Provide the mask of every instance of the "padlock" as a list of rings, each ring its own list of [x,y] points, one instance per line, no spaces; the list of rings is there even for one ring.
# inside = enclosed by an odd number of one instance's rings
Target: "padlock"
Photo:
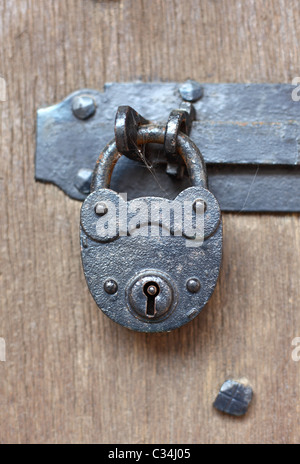
[[[212,294],[218,278],[222,256],[222,218],[218,202],[212,193],[208,190],[205,163],[198,148],[187,135],[178,131],[176,143],[177,153],[182,157],[193,185],[184,190],[173,200],[153,196],[138,198],[128,201],[125,196],[109,189],[113,168],[121,155],[114,140],[107,145],[99,157],[94,173],[92,191],[83,204],[81,211],[81,253],[84,272],[89,289],[99,308],[114,321],[129,329],[142,332],[160,332],[171,331],[189,322],[197,316],[208,301]],[[135,145],[141,147],[147,144],[164,144],[166,131],[166,126],[142,124],[135,128]]]

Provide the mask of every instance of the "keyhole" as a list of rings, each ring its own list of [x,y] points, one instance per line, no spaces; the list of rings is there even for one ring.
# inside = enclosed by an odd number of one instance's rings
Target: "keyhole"
[[[160,290],[158,284],[155,282],[149,282],[144,285],[144,287],[143,291],[147,298],[146,311],[146,315],[150,318],[155,317],[156,313],[156,309],[155,300]]]

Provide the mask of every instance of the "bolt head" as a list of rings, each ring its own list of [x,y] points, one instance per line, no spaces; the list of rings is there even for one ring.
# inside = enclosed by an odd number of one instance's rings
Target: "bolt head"
[[[193,102],[198,100],[202,98],[203,94],[203,89],[201,85],[197,82],[193,80],[188,80],[182,84],[179,88],[179,91],[182,98],[186,101]]]
[[[108,211],[108,209],[105,203],[103,202],[98,202],[95,206],[95,213],[99,216],[104,216]]]
[[[188,291],[192,293],[196,293],[200,290],[201,286],[200,282],[199,280],[195,278],[192,278],[188,280],[186,286]]]
[[[93,171],[90,169],[80,169],[77,174],[75,180],[74,184],[80,193],[85,194],[89,194],[90,192],[90,188]]]
[[[81,96],[77,96],[73,98],[72,105],[72,110],[74,114],[78,119],[85,120],[89,118],[95,114],[96,110],[96,105],[94,99],[89,96],[83,95]]]
[[[116,293],[118,289],[118,286],[117,282],[112,279],[108,279],[104,284],[104,288],[105,292],[111,295]]]

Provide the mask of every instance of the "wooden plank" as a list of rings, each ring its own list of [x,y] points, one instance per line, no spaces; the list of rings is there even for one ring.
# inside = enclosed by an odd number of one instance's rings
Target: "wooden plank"
[[[71,200],[53,186],[34,182],[35,109],[58,101],[79,87],[100,88],[107,81],[168,79],[178,81],[191,77],[204,82],[290,82],[299,72],[299,9],[297,0],[226,0],[219,2],[189,0],[115,1],[72,0],[46,2],[42,0],[2,0],[0,6],[1,30],[0,73],[7,81],[8,100],[1,103],[1,215],[0,336],[6,339],[6,362],[0,362],[0,443],[7,443],[225,443],[299,443],[299,422],[300,364],[292,361],[292,338],[300,336],[299,289],[300,270],[299,261],[300,240],[298,215],[224,215],[224,262],[219,284],[211,301],[201,315],[189,325],[173,333],[154,336],[132,333],[114,324],[98,311],[86,287],[80,263],[78,223],[80,204]],[[255,397],[247,415],[242,420],[221,415],[211,407],[220,385],[229,377],[247,377],[254,388]]]

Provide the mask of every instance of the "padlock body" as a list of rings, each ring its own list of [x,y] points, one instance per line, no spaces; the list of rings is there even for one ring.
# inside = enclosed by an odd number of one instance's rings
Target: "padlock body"
[[[81,215],[81,252],[84,272],[89,289],[99,308],[114,321],[132,330],[143,332],[161,332],[173,330],[189,322],[198,315],[211,296],[218,278],[222,256],[222,224],[221,215],[217,201],[209,191],[201,187],[192,187],[183,191],[176,200],[182,204],[188,200],[191,204],[199,198],[205,201],[203,240],[202,245],[196,245],[183,228],[181,236],[171,220],[168,225],[170,234],[164,229],[163,217],[159,224],[146,224],[147,221],[140,221],[140,227],[135,229],[133,225],[132,217],[127,218],[130,228],[123,223],[116,233],[103,227],[105,220],[104,216],[99,218],[95,212],[95,205],[102,203],[126,206],[127,210],[134,206],[121,199],[117,193],[107,189],[100,189],[92,193],[83,205]],[[153,197],[142,198],[144,208],[153,206],[160,199]],[[115,282],[114,292],[107,292],[107,282]],[[157,291],[157,296],[152,296],[147,294],[149,288]],[[188,285],[196,281],[197,285]]]

